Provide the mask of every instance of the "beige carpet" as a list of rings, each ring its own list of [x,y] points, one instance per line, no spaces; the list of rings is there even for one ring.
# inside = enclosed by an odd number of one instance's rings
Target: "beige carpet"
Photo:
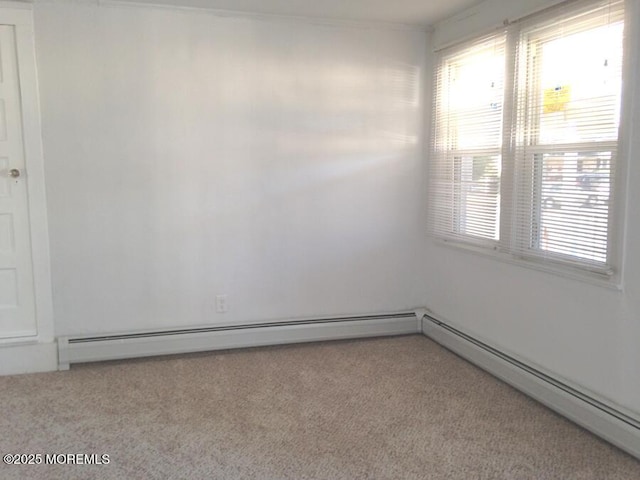
[[[254,349],[76,366],[71,371],[0,378],[0,453],[62,453],[109,454],[110,464],[99,466],[0,465],[0,479],[475,479],[640,479],[640,463],[421,336],[403,337]]]

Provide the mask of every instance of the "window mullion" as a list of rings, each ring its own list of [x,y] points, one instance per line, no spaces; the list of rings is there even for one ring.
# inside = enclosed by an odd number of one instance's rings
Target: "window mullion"
[[[515,168],[516,124],[516,85],[517,77],[516,73],[519,31],[515,24],[507,29],[505,52],[505,77],[503,109],[500,190],[500,225],[499,250],[507,252],[511,252],[513,240],[515,188],[514,190]]]

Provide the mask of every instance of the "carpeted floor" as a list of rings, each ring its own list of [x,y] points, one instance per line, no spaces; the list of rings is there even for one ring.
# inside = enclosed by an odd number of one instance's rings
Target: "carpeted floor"
[[[71,371],[0,378],[0,453],[54,453],[109,454],[108,465],[0,465],[0,479],[352,479],[592,479],[640,479],[639,462],[421,336],[402,337],[253,349],[76,366]]]

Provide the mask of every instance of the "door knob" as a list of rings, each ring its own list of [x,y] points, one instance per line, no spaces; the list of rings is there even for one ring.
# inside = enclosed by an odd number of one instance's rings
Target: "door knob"
[[[16,178],[17,178],[21,175],[20,170],[13,168],[15,169],[10,169],[8,173],[9,177]]]

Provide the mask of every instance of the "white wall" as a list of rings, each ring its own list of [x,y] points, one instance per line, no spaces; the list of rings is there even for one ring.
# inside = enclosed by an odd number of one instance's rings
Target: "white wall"
[[[640,75],[638,31],[640,27],[639,1],[629,2],[632,36],[632,75],[635,81],[626,105],[632,115],[632,122],[626,125],[631,141],[629,157],[626,232],[624,238],[626,255],[623,267],[623,291],[617,291],[501,262],[491,258],[443,246],[432,240],[427,240],[425,291],[426,304],[435,315],[484,341],[608,399],[640,414],[640,209],[640,161],[640,92],[637,85]],[[445,44],[484,30],[502,22],[505,17],[532,12],[533,8],[548,5],[550,1],[511,2],[507,0],[487,0],[477,7],[442,23],[434,32],[434,44]]]
[[[334,25],[279,19],[221,17],[205,12],[139,7],[96,6],[81,2],[41,2],[34,7],[50,227],[56,334],[75,334],[407,310],[423,302],[420,282],[423,233],[422,91],[426,35],[416,30]],[[215,314],[215,294],[228,294],[230,312]]]

